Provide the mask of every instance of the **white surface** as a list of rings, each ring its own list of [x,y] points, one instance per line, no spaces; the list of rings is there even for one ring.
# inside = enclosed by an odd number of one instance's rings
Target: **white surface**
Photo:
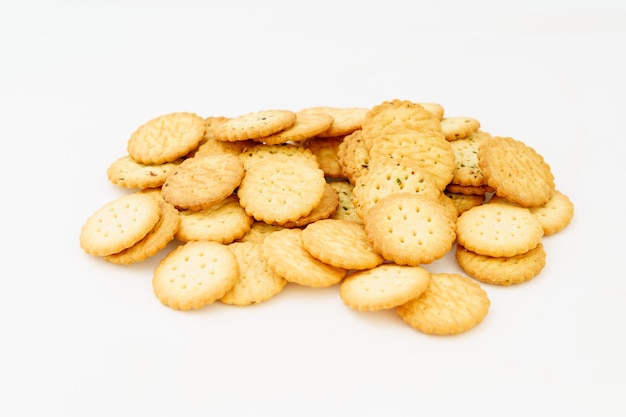
[[[626,152],[623,130],[625,55],[624,6],[611,2],[589,2],[590,6],[558,2],[524,2],[520,5],[438,2],[436,7],[398,1],[342,3],[338,0],[311,2],[140,2],[3,2],[0,7],[0,130],[2,137],[1,220],[4,244],[0,257],[0,414],[61,416],[162,415],[302,416],[447,415],[471,413],[486,416],[562,415],[625,416],[622,394],[626,391],[624,324],[626,305],[623,247],[622,162]],[[175,312],[159,304],[151,291],[151,272],[162,255],[138,265],[122,268],[83,254],[78,244],[79,229],[90,213],[123,192],[106,180],[107,165],[124,154],[129,133],[150,118],[173,111],[232,116],[269,108],[297,109],[314,105],[371,106],[393,98],[440,102],[448,115],[475,116],[489,133],[514,137],[534,147],[551,165],[559,189],[575,202],[576,215],[567,230],[543,240],[549,257],[541,275],[528,283],[510,288],[485,287],[493,304],[485,321],[475,329],[455,337],[428,337],[408,327],[392,312],[369,314],[353,312],[341,303],[336,288],[320,290],[289,286],[278,297],[257,306],[239,309],[218,304],[190,313]],[[459,271],[450,256],[428,267],[434,271]]]

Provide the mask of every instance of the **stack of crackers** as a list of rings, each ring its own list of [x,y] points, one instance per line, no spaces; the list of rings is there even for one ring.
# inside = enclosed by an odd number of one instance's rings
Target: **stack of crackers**
[[[176,310],[198,309],[217,301],[236,306],[248,306],[264,302],[279,294],[287,284],[317,288],[337,286],[339,295],[348,308],[368,312],[392,309],[410,326],[426,334],[445,335],[465,332],[483,321],[491,305],[484,285],[513,285],[528,281],[539,274],[547,261],[542,239],[565,228],[573,218],[574,206],[566,195],[556,189],[552,172],[543,157],[520,140],[488,134],[476,118],[447,116],[441,104],[394,99],[369,108],[312,107],[296,111],[280,109],[258,111],[234,117],[216,116],[203,117],[189,112],[169,113],[148,121],[129,136],[126,154],[110,164],[106,175],[113,184],[130,191],[96,210],[85,222],[80,233],[80,247],[88,254],[122,265],[140,262],[161,252],[173,241],[176,245],[153,270],[152,285],[157,300]],[[463,273],[430,273],[427,266],[453,251]]]

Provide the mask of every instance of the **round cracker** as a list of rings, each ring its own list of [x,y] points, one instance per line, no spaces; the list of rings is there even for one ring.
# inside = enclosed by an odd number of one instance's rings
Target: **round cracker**
[[[340,285],[340,296],[344,303],[354,310],[363,311],[375,311],[393,308],[405,303],[421,295],[429,286],[431,274],[424,268],[417,266],[403,266],[387,263],[368,270],[358,271],[347,277]]]
[[[470,330],[482,322],[489,312],[490,301],[484,289],[473,279],[459,274],[447,273],[432,274],[428,289],[420,296],[397,307],[396,311],[401,318],[412,327],[426,334],[435,335],[454,335]]]

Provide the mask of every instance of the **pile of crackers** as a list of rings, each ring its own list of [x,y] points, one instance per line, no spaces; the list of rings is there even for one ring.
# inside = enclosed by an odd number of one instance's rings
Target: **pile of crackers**
[[[125,266],[154,256],[176,243],[155,268],[152,279],[154,294],[161,303],[175,310],[199,309],[215,302],[248,307],[272,299],[288,284],[319,288],[335,286],[347,308],[367,312],[394,309],[402,320],[425,334],[448,335],[468,331],[483,321],[490,308],[486,285],[519,285],[539,275],[547,259],[542,239],[564,229],[574,216],[574,206],[566,195],[556,189],[550,166],[538,152],[515,138],[493,135],[481,129],[481,122],[473,117],[445,115],[441,104],[395,99],[370,107],[312,107],[296,111],[280,109],[264,110],[231,117],[179,112],[159,116],[138,127],[128,138],[126,154],[110,164],[106,176],[114,184],[128,192],[98,209],[86,220],[80,232],[80,247],[88,254]],[[427,266],[452,251],[463,273],[431,273]]]

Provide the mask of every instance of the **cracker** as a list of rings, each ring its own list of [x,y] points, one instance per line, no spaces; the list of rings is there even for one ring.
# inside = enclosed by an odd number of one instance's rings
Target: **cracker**
[[[214,127],[213,134],[216,139],[230,142],[246,140],[252,139],[253,140],[268,136],[289,128],[295,124],[296,120],[296,113],[289,110],[278,109],[276,110],[262,110],[230,118]]]
[[[193,157],[182,162],[166,180],[162,187],[163,198],[179,209],[198,210],[207,208],[232,194],[239,185],[244,175],[243,163],[238,156],[228,153]]]
[[[249,241],[247,242],[234,242],[228,246],[237,260],[239,268],[239,276],[232,287],[220,300],[222,303],[237,306],[248,306],[257,304],[267,301],[281,292],[288,282],[272,271],[262,257],[262,248],[260,243]]]
[[[493,188],[489,187],[488,185],[474,186],[469,185],[465,186],[451,183],[447,185],[444,191],[445,192],[457,194],[474,195],[482,196],[484,198],[488,195],[494,192]]]
[[[441,127],[447,140],[452,141],[468,137],[473,133],[479,130],[481,125],[479,120],[471,117],[459,116],[454,117],[444,117],[441,121]]]
[[[339,196],[333,187],[327,183],[324,188],[324,192],[320,201],[308,215],[301,217],[294,221],[289,221],[281,224],[282,227],[287,228],[303,227],[318,220],[329,218],[337,209],[339,202]]]
[[[314,138],[306,142],[305,147],[315,156],[320,167],[324,172],[325,177],[330,178],[344,178],[343,169],[338,157],[338,148],[343,141],[343,137],[332,137],[330,138]]]
[[[482,282],[504,286],[518,284],[529,281],[540,273],[546,263],[546,253],[542,244],[540,242],[535,248],[525,253],[519,255],[508,257],[492,257],[478,254],[468,250],[461,245],[457,245],[455,256],[460,267],[470,276]]]
[[[216,242],[202,241],[192,241],[179,246],[162,259],[154,271],[152,281],[153,290],[156,297],[165,305],[177,310],[188,310],[201,308],[218,300],[231,289],[239,277],[239,269],[236,257],[227,246]]]
[[[150,120],[141,126],[131,134],[127,144],[127,152],[137,163],[148,165],[156,165],[175,161],[197,148],[204,135],[205,129],[204,119],[196,114],[188,112],[177,112],[163,115]]]
[[[545,204],[552,196],[555,188],[554,177],[549,166],[541,155],[532,148],[522,142],[509,137],[493,137],[485,140],[479,145],[478,160],[479,164],[488,185],[494,189],[496,194],[522,206],[527,207],[539,206]]]
[[[214,204],[205,209],[197,210],[180,210],[180,226],[175,237],[182,242],[186,242],[194,240],[207,240],[227,244],[241,238],[249,231],[253,221],[252,217],[248,216],[243,208],[240,204],[236,195],[230,195],[221,201]]]
[[[453,176],[455,168],[455,157],[450,142],[446,141],[441,131],[434,130],[420,131],[402,125],[398,125],[392,129],[390,127],[383,136],[378,137],[371,147],[369,152],[371,157],[370,164],[377,159],[383,159],[391,157],[395,159],[406,159],[412,161],[422,168],[431,175],[433,181],[439,190],[443,191],[450,182]]]
[[[353,189],[354,203],[357,215],[362,219],[366,216],[367,211],[381,199],[389,195],[399,193],[413,193],[427,196],[435,199],[439,197],[440,191],[429,173],[412,160],[387,158],[383,160],[377,160],[377,164],[371,164],[367,172],[357,178]]]
[[[300,145],[296,144],[277,144],[273,145],[263,144],[256,144],[255,146],[247,148],[240,153],[239,156],[243,163],[246,171],[252,166],[258,163],[269,165],[276,163],[277,161],[288,162],[298,165],[305,165],[314,168],[320,168],[316,157],[311,151]]]
[[[474,207],[466,211],[458,217],[456,226],[457,242],[472,252],[493,257],[508,257],[521,254],[535,248],[540,242],[543,235],[543,229],[536,217],[528,209],[500,203],[491,203]]]
[[[125,195],[107,203],[96,211],[86,220],[81,229],[79,239],[81,248],[88,254],[96,256],[105,256],[120,252],[132,246],[146,236],[154,227],[161,217],[161,208],[157,200],[149,195],[139,193]]]
[[[347,270],[343,268],[338,268],[324,263],[311,255],[302,245],[302,229],[284,229],[268,235],[262,243],[262,254],[264,259],[273,271],[289,282],[304,286],[319,288],[332,286],[339,283],[347,275]]]
[[[326,184],[323,171],[316,166],[308,165],[303,165],[295,159],[284,160],[280,158],[269,159],[270,163],[257,163],[247,168],[245,175],[237,191],[241,204],[249,215],[260,221],[279,225],[299,219],[310,214],[315,207],[319,204],[323,196]]]
[[[333,181],[329,182],[329,185],[334,188],[338,195],[338,204],[337,208],[330,218],[335,219],[351,221],[358,223],[363,223],[357,213],[354,205],[353,184],[346,180],[341,181]]]
[[[180,225],[180,218],[178,210],[173,206],[159,197],[159,202],[161,209],[161,215],[159,220],[146,236],[132,246],[119,252],[103,257],[108,261],[115,264],[122,264],[126,265],[142,261],[153,256],[166,247],[168,243],[172,241]]]
[[[107,172],[107,178],[114,184],[120,187],[143,189],[161,187],[167,178],[182,161],[182,159],[157,165],[153,164],[149,165],[139,163],[133,159],[129,154],[119,158],[109,165]]]
[[[357,130],[349,135],[345,136],[342,142],[338,147],[337,152],[337,157],[342,169],[343,174],[353,185],[358,177],[367,171],[371,157],[363,139],[362,130]]]
[[[491,136],[485,132],[476,132],[466,137],[451,142],[451,147],[455,157],[455,168],[450,183],[465,186],[481,186],[486,185],[485,179],[478,163],[478,149],[483,140]]]
[[[430,111],[425,108],[421,104],[407,100],[394,99],[394,100],[383,102],[371,108],[366,115],[362,127],[364,139],[367,147],[371,149],[373,145],[378,139],[399,128],[407,129],[416,132],[421,132],[426,134],[432,131],[440,132],[443,140],[443,135],[439,118]]]
[[[323,112],[301,111],[296,113],[296,121],[292,126],[272,135],[259,138],[255,140],[268,144],[279,144],[289,142],[297,142],[306,140],[314,137],[329,129],[333,123],[334,119],[330,114]]]
[[[418,102],[417,104],[421,105],[424,109],[428,111],[439,120],[443,119],[445,110],[443,106],[439,103],[429,102]]]
[[[346,305],[355,310],[362,311],[375,311],[397,307],[421,295],[429,286],[431,274],[424,268],[417,266],[403,266],[387,263],[368,270],[358,271],[346,278],[340,285],[340,296]]]
[[[456,209],[458,215],[459,215],[473,207],[483,204],[484,200],[484,195],[454,193],[446,191],[444,193],[452,202]]]
[[[249,231],[242,236],[238,241],[251,241],[255,242],[262,243],[266,237],[275,232],[283,229],[283,226],[269,224],[262,221],[253,221]]]
[[[321,106],[302,109],[299,113],[311,112],[312,113],[317,113],[321,112],[329,114],[333,119],[332,125],[325,131],[316,135],[318,137],[323,138],[344,136],[350,134],[356,130],[360,129],[365,115],[368,110],[367,108],[359,107],[343,107]]]
[[[490,301],[485,290],[474,279],[458,274],[448,273],[431,274],[431,279],[428,289],[420,296],[397,307],[396,311],[401,318],[412,327],[426,334],[433,335],[451,335],[463,333],[473,328],[482,322],[489,312]]]
[[[380,200],[369,210],[364,222],[365,231],[376,252],[382,255],[384,259],[391,261],[399,265],[419,266],[421,264],[428,264],[443,257],[452,247],[456,238],[455,231],[455,224],[448,211],[435,199],[417,194],[400,193],[390,195]]]
[[[574,215],[574,205],[568,196],[558,190],[555,190],[550,200],[540,206],[528,208],[530,212],[536,216],[544,231],[544,236],[548,236],[559,232],[569,225]],[[488,202],[493,203],[515,204],[502,197],[495,195]]]
[[[303,229],[302,238],[303,247],[316,258],[325,263],[339,268],[359,270],[372,268],[383,263],[384,259],[375,251],[369,241],[361,224],[344,220],[324,219],[308,225]]]

